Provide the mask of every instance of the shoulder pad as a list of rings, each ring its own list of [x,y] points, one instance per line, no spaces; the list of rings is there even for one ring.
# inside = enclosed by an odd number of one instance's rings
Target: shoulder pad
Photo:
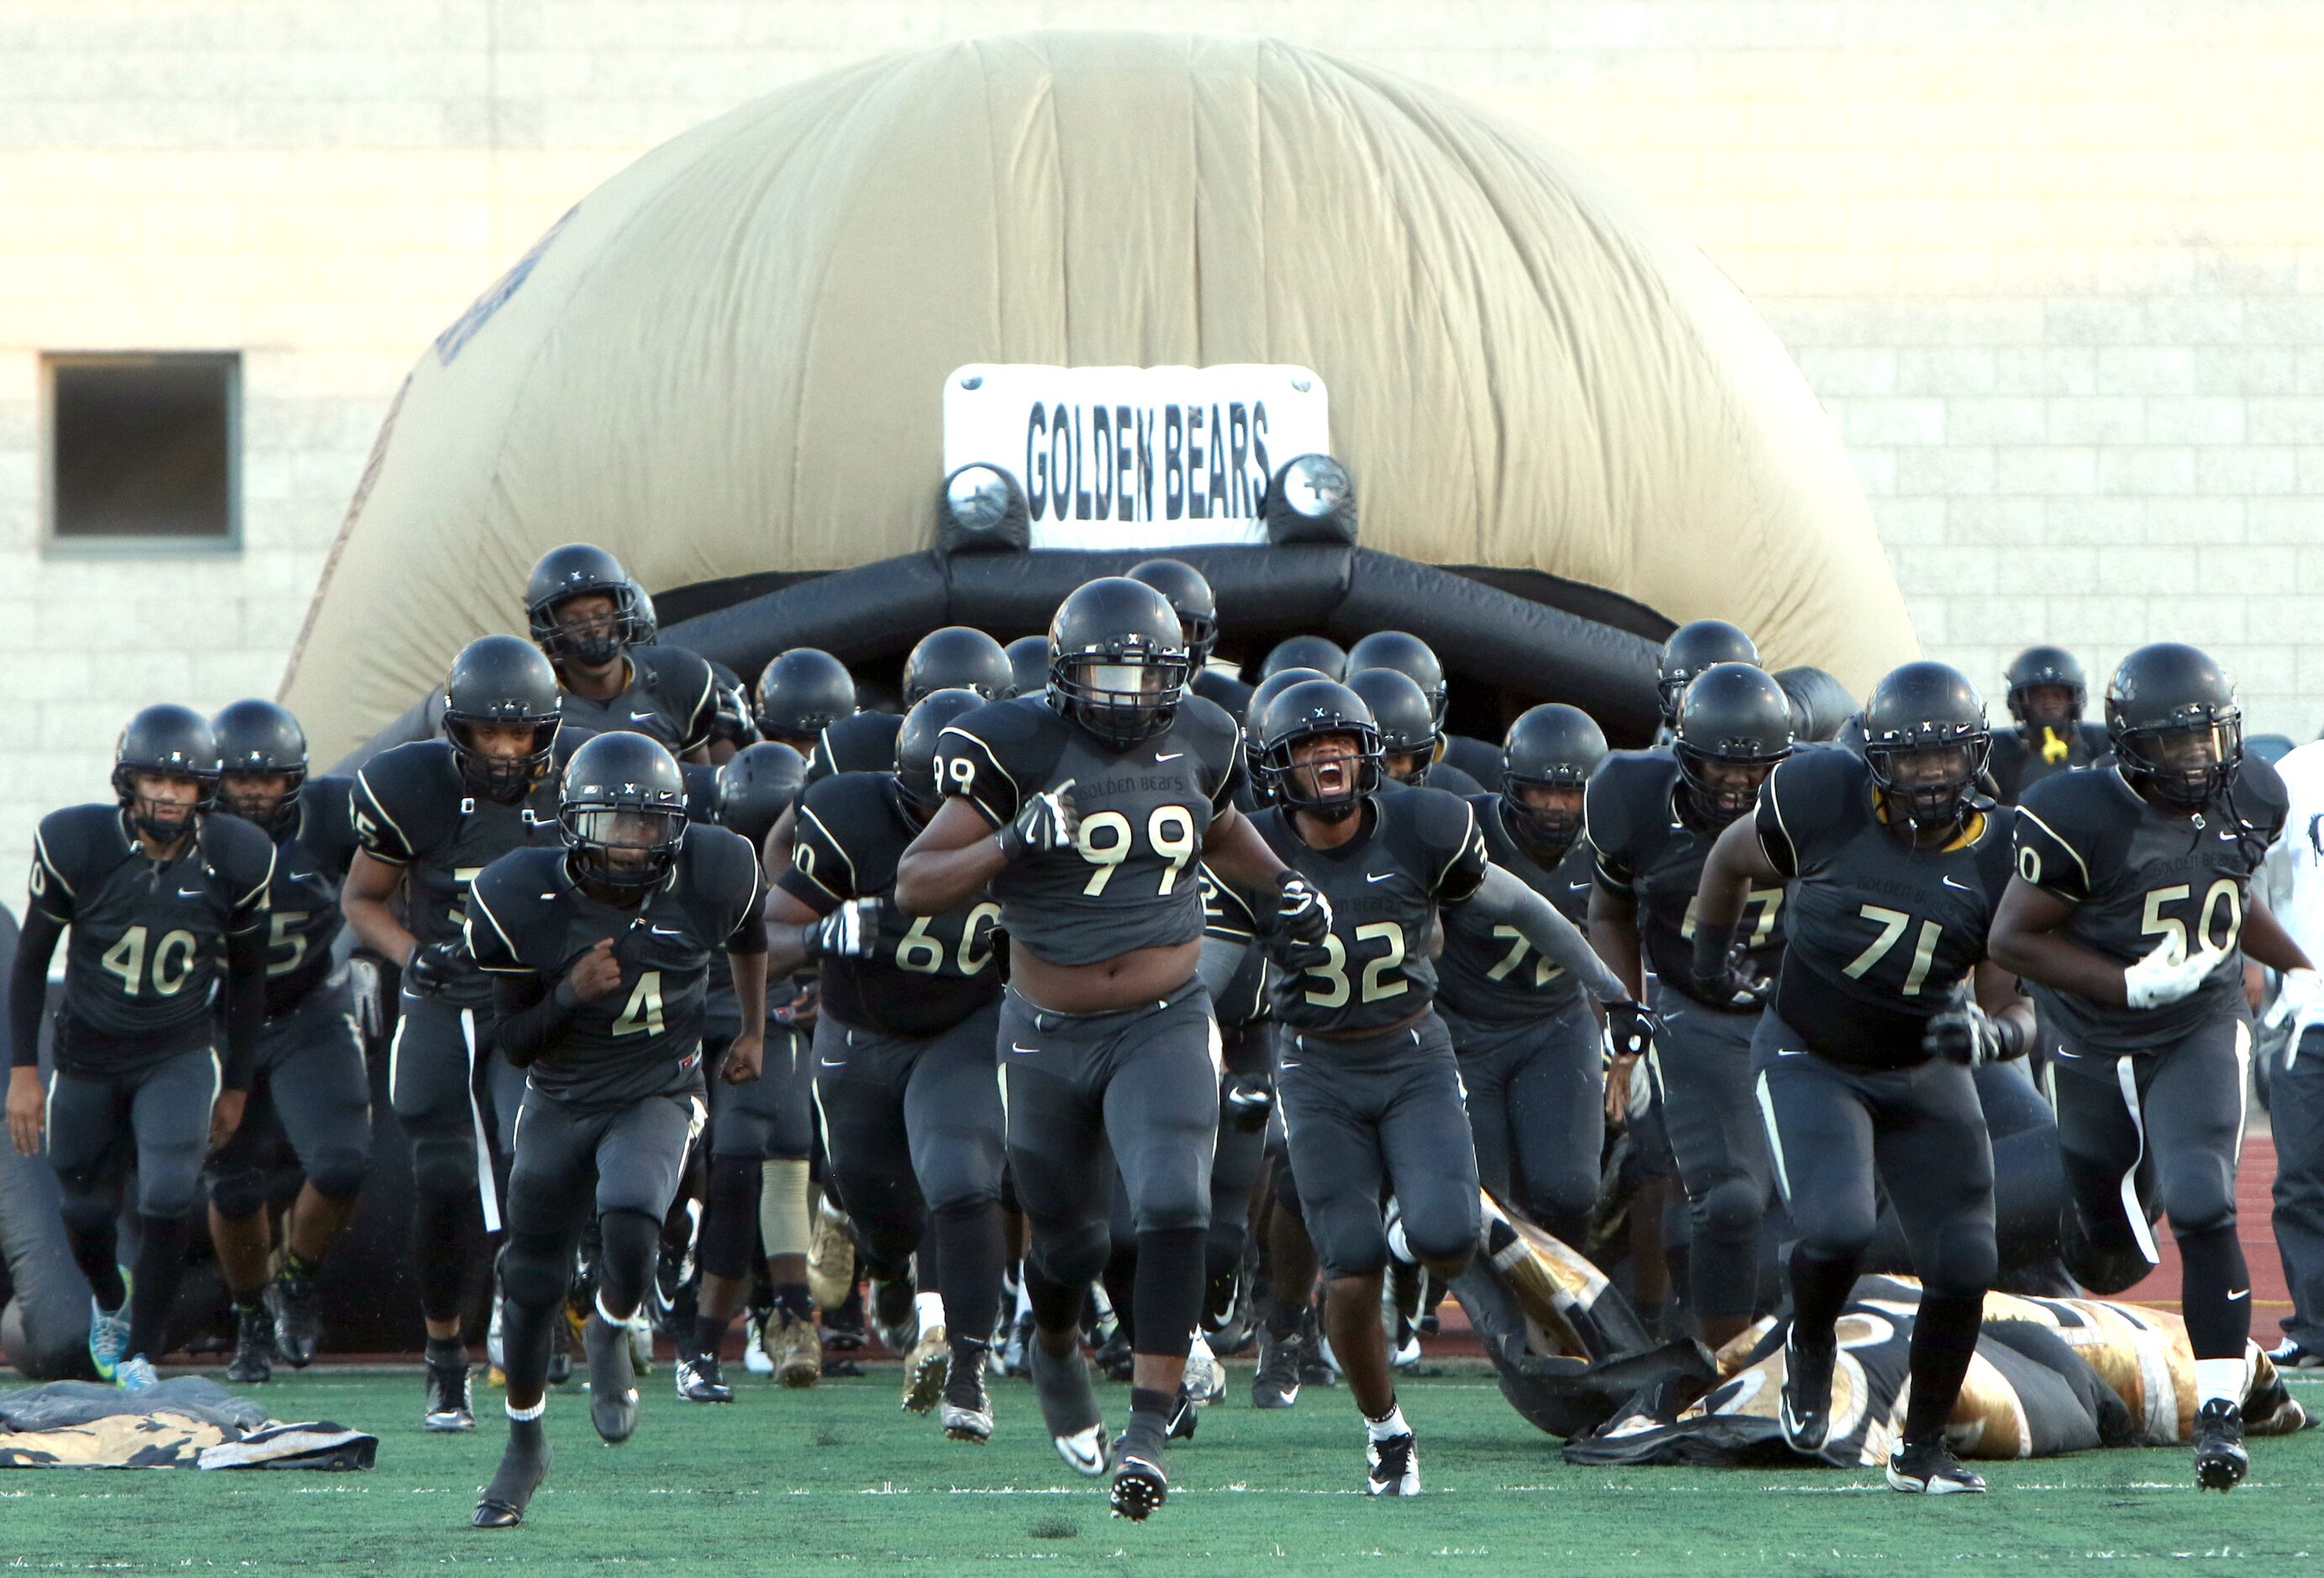
[[[2246,753],[2239,765],[2231,789],[2236,815],[2245,823],[2273,839],[2282,830],[2289,812],[2289,790],[2276,767],[2255,755]]]
[[[714,823],[717,800],[717,768],[706,764],[680,761],[678,766],[686,789],[687,809],[690,828]]]
[[[1629,844],[1642,807],[1656,807],[1666,798],[1678,775],[1675,758],[1665,748],[1611,752],[1592,774],[1585,792],[1585,821],[1599,849],[1616,856]]]
[[[110,860],[127,836],[119,830],[120,809],[115,805],[94,803],[56,810],[41,820],[36,834],[36,856],[75,894],[83,885],[86,874],[99,859]]]
[[[517,849],[492,862],[471,884],[467,904],[470,949],[488,968],[543,968],[554,961],[536,955],[544,916],[551,916],[561,885],[559,867],[565,855],[561,848],[536,847]]]
[[[202,816],[197,836],[203,862],[227,881],[238,892],[267,881],[276,854],[272,839],[256,825],[237,817],[212,813]]]
[[[760,854],[746,838],[724,827],[706,825],[688,830],[684,852],[690,880],[699,896],[715,904],[746,904],[760,888]]]

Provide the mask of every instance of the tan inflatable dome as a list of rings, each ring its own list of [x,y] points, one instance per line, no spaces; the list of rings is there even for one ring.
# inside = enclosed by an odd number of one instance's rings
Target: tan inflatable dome
[[[1903,607],[1837,437],[1779,343],[1721,274],[1599,172],[1514,125],[1396,75],[1274,41],[1151,33],[1056,32],[995,37],[873,60],[791,87],[703,125],[647,155],[586,197],[420,358],[383,431],[291,663],[285,691],[327,760],[402,712],[475,634],[523,628],[519,593],[537,555],[572,539],[604,544],[654,592],[761,572],[842,569],[933,546],[945,375],[968,362],[1148,366],[1275,363],[1312,367],[1328,386],[1332,445],[1359,484],[1363,546],[1429,564],[1533,570],[1624,594],[1669,621],[1716,614],[1753,630],[1770,665],[1821,665],[1857,691],[1915,650]]]

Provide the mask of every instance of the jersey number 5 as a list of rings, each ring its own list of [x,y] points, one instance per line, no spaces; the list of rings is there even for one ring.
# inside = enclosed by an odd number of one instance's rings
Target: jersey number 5
[[[1076,840],[1077,851],[1095,868],[1082,891],[1084,896],[1095,897],[1102,894],[1114,873],[1130,857],[1134,839],[1130,820],[1119,811],[1103,810],[1081,817]],[[1157,897],[1172,894],[1177,878],[1196,853],[1194,819],[1182,805],[1167,804],[1156,807],[1148,819],[1146,837],[1153,854],[1167,862],[1159,880]]]

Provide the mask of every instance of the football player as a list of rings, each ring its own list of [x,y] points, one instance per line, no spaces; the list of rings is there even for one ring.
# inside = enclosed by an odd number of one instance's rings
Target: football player
[[[1666,640],[1658,659],[1657,687],[1665,743],[1675,731],[1681,701],[1692,680],[1714,665],[1735,662],[1756,668],[1761,665],[1755,642],[1738,628],[1724,620],[1705,618],[1679,626]]]
[[[1346,651],[1326,637],[1314,634],[1300,634],[1286,638],[1271,648],[1261,662],[1259,677],[1262,682],[1285,670],[1294,668],[1309,668],[1334,681],[1343,680],[1349,669]]]
[[[1129,577],[1154,587],[1167,598],[1178,615],[1188,641],[1193,669],[1192,692],[1225,710],[1232,718],[1242,718],[1252,689],[1224,669],[1209,667],[1220,630],[1215,595],[1207,579],[1191,565],[1176,559],[1161,558],[1143,562],[1129,571]],[[1019,693],[1032,693],[1045,683],[1045,677],[1028,687],[1020,683]]]
[[[2091,766],[2108,749],[2105,727],[2082,720],[2089,691],[2083,665],[2070,652],[2052,645],[2030,647],[2013,659],[2006,672],[2007,705],[2016,726],[1995,736],[1989,775],[2003,803],[2015,804],[2026,788],[2058,772]]]
[[[1741,964],[1700,977],[1694,968],[1695,907],[1702,864],[1718,835],[1753,809],[1760,784],[1793,747],[1791,707],[1776,681],[1756,667],[1730,661],[1702,669],[1683,694],[1675,738],[1669,748],[1609,754],[1587,787],[1584,815],[1598,864],[1589,917],[1593,942],[1634,990],[1646,971],[1654,976],[1650,1002],[1662,1021],[1647,1068],[1689,1210],[1688,1304],[1701,1338],[1714,1350],[1748,1327],[1757,1301],[1758,1236],[1770,1184],[1764,1136],[1748,1088],[1748,1050],[1763,995],[1781,958],[1783,885],[1753,889],[1738,941]],[[1628,1084],[1629,1066],[1618,1060],[1608,1078],[1618,1089]]]
[[[2241,956],[2289,973],[2310,963],[2250,890],[2250,876],[2282,830],[2287,795],[2274,769],[2246,750],[2233,683],[2213,658],[2188,645],[2158,642],[2132,651],[2114,673],[2105,702],[2113,770],[2054,774],[2026,791],[2015,826],[2015,874],[1992,926],[1992,957],[2030,983],[2052,1057],[2052,1074],[2070,1202],[2061,1219],[2061,1252],[2074,1278],[2101,1295],[2121,1291],[2157,1261],[2147,1204],[2168,1213],[2182,1261],[2182,1311],[2196,1363],[2199,1401],[2195,1449],[2198,1485],[2227,1491],[2246,1473],[2241,1416],[2251,1286],[2236,1232],[2236,1187],[2251,1050]]]
[[[1157,591],[1124,577],[1088,582],[1062,602],[1049,631],[1053,656],[1047,694],[992,703],[955,721],[940,738],[939,775],[945,803],[899,860],[895,899],[906,914],[936,916],[972,904],[990,888],[1012,948],[998,1040],[1008,1115],[1008,1161],[1031,1236],[1025,1273],[1037,1322],[1033,1369],[1046,1424],[1066,1460],[1084,1473],[1105,1472],[1103,1428],[1080,1351],[1078,1320],[1086,1289],[1107,1261],[1111,1188],[1107,1152],[1120,1163],[1138,1232],[1132,1417],[1115,1451],[1111,1503],[1117,1514],[1141,1520],[1165,1500],[1164,1441],[1204,1295],[1204,1252],[1219,1093],[1218,1032],[1197,970],[1204,926],[1198,871],[1203,861],[1236,886],[1274,893],[1268,921],[1320,941],[1328,908],[1309,884],[1284,868],[1231,802],[1240,769],[1239,733],[1220,711],[1182,709],[1192,661],[1176,613]]]
[[[486,1232],[499,1231],[499,1205],[492,1174],[493,1140],[506,1155],[522,1093],[522,1073],[492,1053],[490,984],[476,973],[462,940],[467,888],[476,873],[510,850],[557,839],[555,774],[562,756],[560,690],[548,657],[514,636],[485,636],[457,655],[446,680],[442,739],[397,745],[360,768],[349,801],[358,849],[341,892],[342,913],[357,940],[401,969],[398,1022],[390,1050],[390,1100],[410,1143],[415,1193],[410,1240],[427,1335],[426,1428],[443,1433],[474,1428],[458,1305],[470,1248],[468,1224],[479,1212]]]
[[[903,703],[907,711],[939,690],[966,689],[991,702],[1014,694],[1015,672],[1004,649],[986,632],[962,625],[935,629],[913,646],[903,669]],[[809,757],[808,783],[835,773],[855,771],[882,773],[893,770],[901,715],[896,712],[864,711],[825,728]]]
[[[795,647],[779,654],[762,669],[754,694],[753,719],[763,739],[787,745],[805,758],[813,753],[825,729],[856,714],[858,701],[854,681],[846,667],[832,656],[816,647]]]
[[[474,881],[465,930],[470,953],[494,982],[494,1046],[527,1076],[510,1178],[504,1356],[510,1442],[471,1519],[478,1528],[517,1526],[551,1463],[541,1425],[551,1341],[585,1224],[594,1216],[601,1235],[595,1309],[585,1331],[593,1427],[609,1445],[623,1443],[634,1430],[637,1391],[625,1326],[651,1286],[662,1225],[692,1139],[706,1121],[703,1035],[710,959],[726,953],[740,1011],[720,1078],[741,1085],[761,1077],[766,954],[758,851],[722,827],[688,827],[684,779],[668,749],[647,736],[619,733],[596,736],[575,750],[564,774],[557,817],[564,846],[518,849],[493,862]]]
[[[570,544],[550,550],[533,566],[524,598],[531,638],[551,662],[566,698],[565,717],[579,735],[618,730],[641,732],[660,740],[685,760],[706,762],[709,744],[717,731],[720,700],[715,674],[706,661],[680,647],[645,645],[658,635],[650,610],[641,610],[641,590],[612,555],[592,545]]]
[[[837,774],[811,784],[800,806],[792,855],[770,908],[772,968],[783,969],[822,958],[822,1000],[814,1035],[815,1088],[834,1184],[868,1256],[875,1315],[906,1359],[903,1407],[919,1414],[936,1409],[950,1439],[984,1443],[993,1427],[982,1375],[999,1312],[1004,1254],[1000,1208],[1003,1115],[993,1068],[1001,983],[994,927],[1001,907],[980,896],[937,915],[906,916],[891,903],[897,860],[942,804],[935,768],[940,731],[986,701],[975,692],[953,688],[923,698],[904,719],[892,772]]]
[[[1482,1188],[1578,1250],[1596,1197],[1604,1137],[1604,1084],[1598,1024],[1573,975],[1536,950],[1513,925],[1492,921],[1471,906],[1455,906],[1444,913],[1444,950],[1438,962],[1438,1008],[1456,1050]],[[1576,923],[1586,923],[1595,857],[1583,836],[1583,795],[1588,780],[1609,752],[1603,733],[1589,715],[1570,705],[1550,704],[1530,709],[1512,724],[1505,740],[1502,791],[1469,800],[1493,863],[1517,876]]]
[[[1012,673],[1012,694],[1038,694],[1045,686],[1049,660],[1047,633],[1038,633],[1020,638],[1007,644],[1004,650],[1010,660]]]
[[[316,1273],[352,1214],[368,1168],[371,1136],[368,1075],[346,968],[334,964],[333,948],[343,925],[338,892],[356,847],[349,812],[349,778],[309,775],[306,736],[294,716],[272,702],[252,699],[230,704],[211,720],[223,764],[217,810],[262,829],[275,845],[266,976],[266,1023],[255,1054],[250,1100],[235,1135],[210,1163],[208,1223],[221,1272],[237,1311],[236,1345],[227,1378],[237,1382],[265,1381],[277,1354],[298,1369],[312,1362],[319,1325],[314,1297]],[[271,1174],[285,1138],[305,1178],[287,1218],[279,1274],[272,1271],[267,1195]]]
[[[1471,775],[1442,761],[1444,741],[1427,697],[1405,673],[1382,666],[1352,674],[1346,683],[1372,713],[1382,739],[1384,771],[1389,781],[1407,786],[1426,785],[1466,798],[1483,792]]]
[[[72,1257],[93,1291],[88,1354],[99,1378],[133,1390],[152,1387],[185,1255],[203,1158],[230,1142],[241,1121],[264,1018],[269,891],[274,844],[249,821],[211,815],[219,780],[219,754],[210,722],[188,708],[164,703],[137,712],[117,740],[113,775],[115,801],[51,812],[36,830],[30,897],[9,982],[12,1069],[5,1112],[17,1151],[37,1155],[45,1135]],[[38,1064],[49,962],[65,929],[71,933],[53,1036],[54,1070],[44,1097]],[[141,1238],[134,1272],[115,1261],[115,1225],[133,1163]],[[213,992],[223,1005],[225,1058],[217,1054]]]
[[[2012,872],[2011,812],[1988,806],[1978,794],[1991,736],[1981,698],[1958,670],[1925,660],[1900,666],[1879,682],[1862,713],[1866,752],[1813,749],[1785,759],[1768,777],[1753,816],[1730,824],[1704,864],[1693,940],[1697,979],[1733,970],[1737,931],[1752,890],[1787,883],[1787,942],[1774,997],[1754,1034],[1752,1079],[1776,1177],[1797,1234],[1786,1266],[1794,1309],[1779,1423],[1794,1449],[1813,1456],[1825,1445],[1836,1352],[1834,1332],[1876,1231],[1877,1180],[1899,1216],[1923,1289],[1912,1341],[1910,1401],[1886,1475],[1895,1490],[1937,1494],[1984,1491],[1984,1481],[1957,1462],[1944,1431],[1981,1330],[1983,1298],[1997,1271],[1992,1151],[1971,1066],[2023,1055],[2034,1038],[2033,1014],[2006,974],[1984,961],[1988,927]]]
[[[1436,764],[1460,775],[1435,780],[1432,785],[1467,795],[1500,786],[1496,776],[1502,751],[1486,741],[1451,733],[1445,728],[1449,692],[1442,662],[1428,643],[1406,631],[1388,630],[1368,634],[1349,649],[1349,680],[1369,669],[1389,668],[1408,676],[1427,698],[1435,740],[1434,750]],[[1388,750],[1392,759],[1396,753],[1392,744]],[[1385,735],[1388,722],[1380,719]]]
[[[1270,848],[1328,900],[1331,925],[1321,940],[1280,941],[1272,1007],[1281,1026],[1277,1087],[1302,1211],[1325,1280],[1324,1326],[1367,1427],[1367,1494],[1412,1496],[1421,1488],[1414,1436],[1397,1403],[1380,1313],[1382,1275],[1391,1253],[1450,1280],[1464,1269],[1480,1230],[1478,1175],[1452,1046],[1433,1005],[1436,978],[1429,950],[1440,906],[1474,908],[1480,923],[1504,923],[1608,1005],[1617,1036],[1628,1041],[1640,1032],[1641,1011],[1573,924],[1537,893],[1492,864],[1472,806],[1454,795],[1424,788],[1384,794],[1380,735],[1360,695],[1341,683],[1313,680],[1284,691],[1268,708],[1259,762],[1275,803],[1251,820]],[[1384,1228],[1379,1202],[1392,1190],[1399,1215]]]
[[[712,956],[706,1008],[706,1062],[711,1124],[697,1256],[702,1276],[695,1327],[676,1370],[679,1396],[696,1402],[731,1402],[733,1394],[721,1374],[719,1353],[727,1327],[751,1294],[752,1249],[763,1235],[774,1307],[752,1337],[779,1383],[791,1389],[812,1387],[821,1379],[821,1344],[807,1285],[805,1256],[813,1133],[811,1072],[800,1033],[774,1017],[762,1022],[762,1075],[738,1084],[717,1077],[742,1024],[740,997],[723,954]],[[770,741],[751,746],[717,769],[710,797],[712,820],[761,849],[778,819],[792,808],[804,784],[805,759],[787,746]],[[771,983],[766,994],[770,1005],[788,995]]]

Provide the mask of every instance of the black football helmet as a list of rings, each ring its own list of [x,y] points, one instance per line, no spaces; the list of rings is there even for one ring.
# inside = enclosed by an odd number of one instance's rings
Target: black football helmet
[[[798,751],[777,742],[758,742],[744,748],[717,769],[714,804],[716,821],[762,849],[770,831],[797,799],[805,783],[807,762]]]
[[[229,814],[252,821],[277,838],[297,823],[299,813],[299,794],[309,771],[308,743],[301,726],[289,711],[265,699],[249,699],[228,705],[211,720],[222,766],[218,804]],[[284,776],[287,785],[272,795],[258,793],[250,780],[277,775]]]
[[[1041,693],[1046,687],[1050,658],[1050,650],[1046,634],[1035,634],[1020,638],[1007,644],[1004,650],[1010,661],[1013,675],[1012,694],[1030,696]]]
[[[2232,680],[2216,661],[2195,647],[2165,641],[2139,647],[2123,659],[2108,685],[2105,702],[2107,735],[2120,770],[2132,785],[2170,803],[2191,810],[2201,808],[2232,782],[2243,757],[2242,719]]]
[[[706,659],[713,673],[715,711],[710,737],[712,742],[724,741],[739,750],[760,740],[751,702],[740,677],[727,665]]]
[[[642,644],[637,621],[640,588],[613,555],[590,544],[570,544],[550,550],[535,564],[528,583],[525,602],[531,638],[552,661],[573,660],[594,667],[608,663],[631,646]],[[557,611],[566,601],[581,595],[603,595],[613,603],[613,615],[604,625],[569,630],[558,623]]]
[[[1334,642],[1321,635],[1303,634],[1286,638],[1269,651],[1260,664],[1259,677],[1262,681],[1283,670],[1296,667],[1311,668],[1336,682],[1344,681],[1348,672],[1347,653]]]
[[[1583,816],[1578,805],[1572,812],[1545,810],[1529,804],[1518,793],[1526,786],[1581,792],[1609,749],[1602,729],[1588,713],[1569,704],[1551,703],[1530,708],[1512,723],[1505,738],[1501,798],[1509,828],[1528,852],[1545,861],[1563,856],[1583,832]]]
[[[632,646],[653,646],[658,641],[659,630],[658,615],[650,597],[644,588],[632,578],[630,582],[633,601]]]
[[[118,801],[139,832],[165,845],[184,835],[192,825],[192,812],[180,813],[173,803],[166,818],[161,803],[139,796],[134,781],[140,772],[192,779],[198,787],[194,811],[207,811],[215,804],[220,782],[220,762],[216,736],[210,722],[190,708],[171,703],[151,705],[136,713],[117,738],[112,781]]]
[[[763,668],[756,687],[754,714],[759,731],[768,739],[784,742],[803,753],[811,750],[825,727],[858,711],[856,686],[847,668],[827,652],[813,647],[794,647],[779,655]]]
[[[1750,664],[1716,663],[1698,674],[1683,692],[1672,747],[1698,818],[1712,826],[1723,826],[1754,808],[1760,786],[1776,764],[1792,753],[1794,739],[1790,702],[1774,677]]]
[[[1442,733],[1450,693],[1443,665],[1428,644],[1419,638],[1401,630],[1385,630],[1365,636],[1348,650],[1347,673],[1351,678],[1370,668],[1390,669],[1406,674],[1419,688],[1428,702],[1434,730]]]
[[[446,681],[442,726],[464,779],[477,792],[503,802],[518,799],[549,773],[560,720],[561,700],[557,677],[549,659],[537,647],[512,636],[493,635],[471,642],[455,659]],[[476,748],[468,730],[486,724],[520,724],[530,727],[532,743],[525,752],[513,757],[493,757]]]
[[[2067,649],[2052,645],[2036,645],[2019,653],[2005,669],[2007,710],[2022,729],[2038,729],[2048,726],[2068,730],[2080,720],[2086,710],[2088,689],[2085,669],[2078,658]],[[2066,714],[2062,720],[2036,720],[2029,717],[2027,691],[2046,685],[2066,688],[2072,696]]]
[[[1949,665],[1925,660],[1902,665],[1879,680],[1861,713],[1863,752],[1874,783],[1887,807],[1891,824],[1912,830],[1941,830],[1960,825],[1972,807],[1990,750],[1991,733],[1983,701],[1968,677]]]
[[[1267,715],[1267,709],[1273,700],[1292,685],[1308,680],[1330,678],[1318,670],[1303,667],[1293,667],[1281,670],[1259,682],[1252,690],[1244,705],[1243,721],[1247,734],[1255,738]]]
[[[1388,756],[1411,756],[1412,765],[1402,773],[1391,773],[1398,781],[1413,787],[1424,784],[1443,746],[1429,702],[1418,685],[1399,670],[1379,667],[1351,674],[1345,685],[1365,703],[1377,729],[1383,752]]]
[[[669,875],[682,849],[687,822],[686,784],[676,760],[661,743],[646,735],[622,731],[595,735],[576,748],[567,765],[559,794],[559,824],[576,877],[604,888],[632,890],[656,886]]]
[[[1343,821],[1380,789],[1383,772],[1381,734],[1364,700],[1353,689],[1325,678],[1299,682],[1280,692],[1270,702],[1260,724],[1258,768],[1273,801],[1333,821]],[[1325,758],[1315,764],[1309,775],[1335,761],[1346,766],[1344,788],[1331,794],[1301,784],[1292,751],[1304,739],[1344,735],[1358,742],[1354,757]]]
[[[973,690],[988,701],[1006,698],[1012,693],[1016,676],[1006,652],[995,639],[982,630],[964,626],[947,626],[928,633],[912,648],[903,669],[903,699],[908,709],[936,691],[957,688]]]
[[[896,780],[906,811],[915,823],[922,826],[936,815],[941,802],[941,787],[936,779],[937,739],[943,729],[968,712],[984,704],[984,698],[975,692],[960,687],[937,691],[921,700],[905,716],[899,727],[896,745]]]
[[[1192,566],[1176,559],[1159,558],[1140,563],[1129,572],[1129,577],[1155,588],[1164,595],[1179,617],[1194,671],[1199,671],[1208,661],[1216,644],[1218,627],[1215,596],[1207,580]]]
[[[1657,686],[1665,726],[1675,730],[1680,698],[1695,677],[1717,663],[1736,663],[1756,667],[1761,662],[1754,641],[1740,628],[1721,619],[1705,619],[1680,625],[1665,642],[1659,660]]]
[[[1062,715],[1113,748],[1120,749],[1165,731],[1173,722],[1191,676],[1192,660],[1177,615],[1159,591],[1127,577],[1106,577],[1086,583],[1066,597],[1056,611],[1048,635],[1052,652],[1047,691],[1049,702]]]

